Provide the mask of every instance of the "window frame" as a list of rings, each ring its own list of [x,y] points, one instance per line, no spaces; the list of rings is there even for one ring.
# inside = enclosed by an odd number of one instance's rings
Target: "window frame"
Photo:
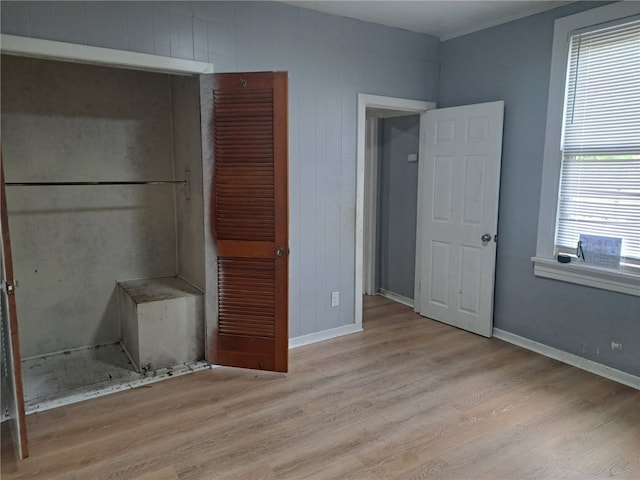
[[[566,81],[568,70],[568,59],[571,31],[640,14],[640,2],[617,2],[612,4],[564,17],[555,20],[553,41],[544,151],[537,238],[536,255],[531,259],[534,264],[534,275],[632,295],[640,296],[640,275],[571,262],[567,264],[557,262],[554,255],[561,166],[562,161],[561,142]]]

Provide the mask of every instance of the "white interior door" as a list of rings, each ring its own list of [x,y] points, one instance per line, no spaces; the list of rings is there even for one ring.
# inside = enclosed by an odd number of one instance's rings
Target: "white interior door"
[[[418,260],[419,282],[416,286],[416,310],[422,315],[488,337],[492,336],[494,283],[504,101],[432,110],[427,113],[422,138],[426,155],[420,166],[419,191]]]

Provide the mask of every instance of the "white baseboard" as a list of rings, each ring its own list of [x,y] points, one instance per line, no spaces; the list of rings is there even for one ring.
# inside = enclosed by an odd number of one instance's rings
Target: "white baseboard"
[[[361,332],[363,329],[355,324],[351,324],[340,327],[297,337],[289,339],[289,349],[293,349],[299,347],[327,340],[341,336],[354,333]]]
[[[412,308],[414,307],[414,300],[384,289],[379,289],[379,294],[384,297],[397,302],[403,304]]]
[[[526,349],[584,370],[628,386],[640,390],[640,377],[621,371],[587,359],[537,342],[494,327],[493,332],[493,336],[499,339]]]

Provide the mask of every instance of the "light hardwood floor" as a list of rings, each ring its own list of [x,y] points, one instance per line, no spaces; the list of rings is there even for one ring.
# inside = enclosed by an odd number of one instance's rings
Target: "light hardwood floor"
[[[290,353],[290,372],[286,375],[226,368],[207,370],[136,389],[28,416],[31,457],[15,464],[3,461],[2,479],[107,479],[130,480],[224,479],[473,479],[640,478],[640,392],[497,340],[486,339],[415,315],[410,309],[380,297],[366,297],[365,302],[365,332],[295,349]]]

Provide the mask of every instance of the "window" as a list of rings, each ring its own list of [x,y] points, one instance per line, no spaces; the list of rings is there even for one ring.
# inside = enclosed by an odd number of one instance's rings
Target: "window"
[[[640,8],[636,2],[622,2],[557,20],[554,33],[554,45],[550,86],[537,252],[534,258],[536,275],[633,294],[640,295]],[[591,267],[575,261],[570,264],[559,264],[554,260],[558,253],[574,253],[581,234],[622,238],[620,270],[608,270]]]
[[[573,33],[570,40],[569,65],[566,84],[563,134],[561,144],[562,158],[559,201],[555,241],[556,252],[575,252],[580,234],[622,238],[621,267],[633,271],[640,266],[640,19],[625,20],[620,23]]]

